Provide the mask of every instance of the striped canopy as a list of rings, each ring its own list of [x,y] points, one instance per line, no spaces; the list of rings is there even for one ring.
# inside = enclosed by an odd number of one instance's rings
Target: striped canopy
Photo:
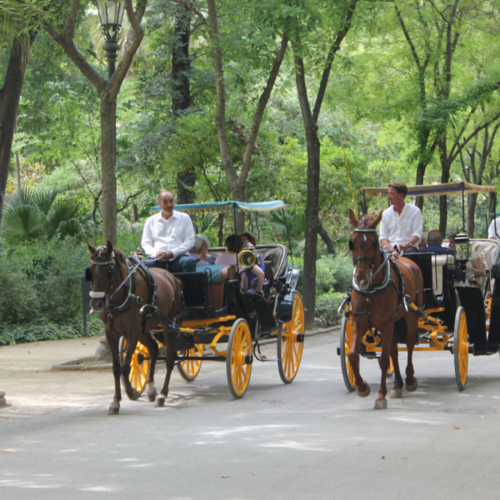
[[[454,183],[428,185],[408,186],[408,195],[415,196],[433,196],[459,194],[465,193],[466,194],[484,192],[492,192],[496,191],[496,187],[492,186],[481,186],[466,182],[458,182]],[[365,194],[373,196],[387,196],[388,187],[363,187],[359,190]]]
[[[268,212],[286,207],[284,201],[276,200],[278,201],[251,203],[246,203],[237,201],[217,202],[193,204],[175,205],[175,210],[187,213],[191,215],[196,214],[211,213],[215,214],[224,213],[259,212]],[[160,206],[155,206],[150,208],[150,214],[158,213],[160,210]]]

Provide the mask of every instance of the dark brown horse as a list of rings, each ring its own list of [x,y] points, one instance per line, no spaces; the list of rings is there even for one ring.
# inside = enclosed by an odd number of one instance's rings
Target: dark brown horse
[[[355,267],[353,278],[351,296],[351,309],[353,328],[351,348],[348,358],[353,370],[357,395],[367,397],[370,392],[370,386],[361,378],[359,370],[359,352],[362,340],[368,330],[375,328],[380,332],[382,343],[382,351],[379,360],[382,375],[378,398],[375,404],[375,409],[387,409],[387,396],[386,379],[391,357],[394,365],[395,381],[390,397],[402,398],[403,382],[399,367],[397,345],[393,335],[395,322],[404,318],[407,332],[406,341],[408,352],[408,362],[406,370],[406,386],[408,391],[415,391],[418,385],[412,362],[412,354],[416,339],[418,320],[417,314],[410,304],[420,307],[423,303],[423,279],[419,267],[412,261],[403,257],[387,257],[381,251],[376,227],[382,218],[382,211],[374,220],[367,215],[358,221],[354,213],[351,209],[349,216],[355,230],[349,242]],[[398,269],[391,264],[390,259],[394,262]]]
[[[91,257],[91,264],[86,272],[87,280],[92,282],[91,306],[99,315],[104,325],[106,338],[111,350],[115,383],[115,395],[107,413],[111,415],[118,414],[121,398],[120,377],[122,377],[127,395],[132,400],[136,400],[140,395],[132,386],[129,380],[130,362],[139,340],[150,352],[150,369],[147,382],[147,394],[150,401],[156,401],[156,406],[163,406],[168,393],[169,382],[176,358],[175,343],[176,333],[171,329],[163,327],[164,342],[167,354],[166,359],[167,372],[162,390],[157,398],[154,383],[154,371],[158,353],[158,345],[148,332],[158,327],[159,319],[153,315],[146,319],[144,324],[140,310],[152,295],[143,271],[138,269],[135,274],[135,290],[129,274],[126,257],[122,251],[115,247],[108,241],[107,245],[96,249],[87,244]],[[182,312],[181,282],[166,270],[153,268],[150,271],[157,289],[154,304],[162,315],[171,320]],[[120,364],[118,348],[119,340],[122,335],[126,340],[126,353],[123,365]]]

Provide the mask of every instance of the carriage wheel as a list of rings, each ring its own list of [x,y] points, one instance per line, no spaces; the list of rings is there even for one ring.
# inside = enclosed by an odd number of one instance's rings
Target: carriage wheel
[[[202,360],[185,360],[187,361],[182,361],[177,364],[177,368],[180,374],[185,381],[190,382],[194,381],[198,374],[201,368]],[[195,344],[194,348],[187,350],[178,352],[179,357],[182,358],[182,356],[197,357],[202,357],[204,348],[203,344]]]
[[[146,381],[147,383],[150,367],[150,359],[149,350],[142,344],[138,342],[135,350],[131,358],[130,367],[129,380],[133,388],[140,394],[142,394],[146,386]],[[120,364],[123,365],[126,353],[126,339],[122,336],[119,341],[119,356]]]
[[[227,346],[226,368],[228,383],[231,394],[236,399],[242,398],[247,390],[251,374],[253,357],[252,354],[252,344],[249,325],[244,319],[238,319],[233,325],[230,334]]]
[[[347,357],[351,349],[352,339],[352,321],[344,314],[342,319],[341,330],[340,348],[341,362],[342,373],[345,385],[349,392],[353,392],[355,389],[355,379],[352,367]]]
[[[304,335],[305,328],[304,321],[304,309],[301,295],[295,291],[293,300],[292,319],[287,323],[283,323],[279,326],[277,346],[278,364],[279,373],[282,381],[286,384],[292,383],[298,371],[303,351]]]
[[[467,328],[466,315],[463,307],[458,307],[455,318],[454,342],[453,347],[455,371],[456,380],[459,391],[463,391],[465,389],[467,381],[469,345]]]

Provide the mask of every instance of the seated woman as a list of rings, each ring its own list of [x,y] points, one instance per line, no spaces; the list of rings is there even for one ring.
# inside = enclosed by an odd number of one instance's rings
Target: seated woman
[[[234,234],[226,238],[224,245],[226,248],[226,254],[216,258],[215,264],[231,264],[236,265],[239,252],[243,249],[244,245],[241,236]],[[257,275],[257,281],[255,285],[255,292],[263,295],[264,271],[259,267],[256,264],[251,271]],[[242,289],[244,290],[248,288],[248,284],[246,282],[246,269],[241,268],[240,273],[242,276]]]

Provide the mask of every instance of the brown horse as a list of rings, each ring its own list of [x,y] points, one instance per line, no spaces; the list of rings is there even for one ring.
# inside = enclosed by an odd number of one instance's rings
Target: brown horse
[[[168,393],[169,382],[176,358],[175,343],[176,333],[171,329],[163,327],[164,343],[167,352],[166,361],[167,372],[162,390],[157,398],[154,383],[154,371],[158,353],[158,345],[148,332],[158,327],[159,319],[153,315],[146,319],[144,324],[140,309],[151,297],[151,292],[142,269],[135,273],[136,277],[127,279],[129,271],[124,253],[108,241],[107,245],[95,249],[87,243],[88,249],[91,255],[91,264],[86,271],[86,279],[92,283],[91,306],[99,314],[104,326],[107,341],[111,349],[115,384],[115,395],[107,413],[113,415],[118,414],[121,398],[120,377],[122,377],[127,395],[132,400],[138,399],[139,394],[132,386],[129,380],[130,362],[139,340],[150,352],[150,369],[147,381],[147,394],[150,401],[156,401],[156,406],[163,406]],[[150,270],[156,286],[156,295],[153,300],[160,313],[171,320],[182,312],[181,282],[166,270],[154,268]],[[126,353],[123,365],[120,364],[118,348],[119,340],[122,335],[126,340]]]
[[[419,267],[412,261],[403,257],[390,258],[381,252],[376,228],[382,217],[382,211],[374,220],[365,215],[358,221],[354,213],[351,209],[349,217],[355,229],[349,243],[355,267],[353,275],[351,296],[352,334],[351,350],[348,356],[355,378],[356,393],[362,397],[368,397],[371,387],[361,378],[359,370],[359,351],[363,338],[367,331],[376,328],[380,333],[382,341],[382,351],[379,360],[382,375],[378,398],[375,404],[375,409],[387,409],[387,396],[386,379],[391,357],[394,365],[395,378],[390,397],[402,398],[403,382],[399,367],[397,345],[393,335],[395,322],[404,318],[407,332],[406,341],[408,352],[408,362],[406,370],[406,386],[408,391],[415,391],[418,385],[412,362],[412,353],[416,340],[418,317],[410,303],[420,307],[423,303],[423,278]]]

